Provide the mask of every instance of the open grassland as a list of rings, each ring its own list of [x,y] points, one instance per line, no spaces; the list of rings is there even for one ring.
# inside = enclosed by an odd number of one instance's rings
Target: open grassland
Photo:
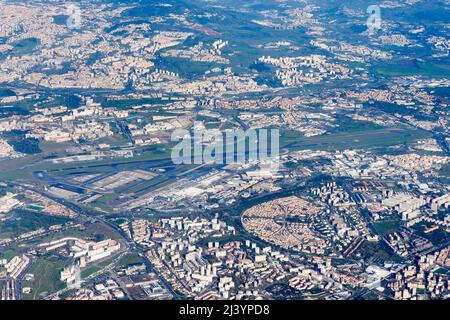
[[[382,128],[360,131],[349,131],[332,133],[313,137],[305,137],[300,134],[289,132],[282,134],[280,145],[293,151],[310,149],[315,150],[326,150],[330,151],[348,149],[359,149],[390,146],[402,144],[425,138],[431,135],[424,131],[406,128]]]

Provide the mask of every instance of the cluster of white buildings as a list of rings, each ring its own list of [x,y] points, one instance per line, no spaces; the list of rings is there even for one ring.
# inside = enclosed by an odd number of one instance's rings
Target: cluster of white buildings
[[[450,194],[447,194],[440,197],[435,198],[432,200],[431,201],[431,209],[435,211],[436,211],[441,207],[445,207],[447,210],[450,206]]]
[[[3,139],[0,139],[0,158],[7,157],[11,156],[14,152],[14,150],[12,146],[8,144],[8,142]]]
[[[71,141],[77,142],[81,139],[92,141],[113,135],[108,121],[102,121],[114,118],[124,118],[128,116],[128,111],[124,110],[117,110],[109,108],[103,108],[88,98],[86,106],[81,107],[70,111],[65,110],[64,112],[55,114],[46,112],[44,115],[45,110],[37,111],[31,115],[19,116],[14,116],[0,121],[0,131],[9,132],[13,130],[21,130],[32,131],[25,136],[59,143]],[[2,150],[11,154],[11,150],[0,140],[0,155]]]
[[[450,157],[438,155],[426,155],[411,153],[412,154],[407,154],[395,156],[386,156],[387,160],[388,158],[392,164],[398,167],[408,170],[421,171],[438,170],[441,166],[446,164],[450,162]]]
[[[147,76],[147,81],[152,82],[160,82],[168,80],[176,80],[180,77],[178,73],[173,72],[165,70],[155,69],[154,71]]]
[[[217,278],[217,265],[210,263],[205,257],[203,248],[196,243],[205,238],[212,238],[233,235],[235,231],[233,227],[228,226],[223,222],[215,218],[210,220],[197,218],[193,220],[181,217],[179,218],[161,219],[159,222],[152,225],[152,235],[151,240],[152,244],[147,254],[151,262],[158,268],[160,273],[170,282],[172,286],[188,295],[202,292],[208,287],[212,285]]]
[[[193,46],[188,49],[182,50],[177,50],[175,49],[164,52],[161,56],[171,57],[175,57],[179,58],[188,59],[192,61],[203,62],[213,62],[221,64],[229,64],[229,60],[221,56],[223,48],[228,45],[228,41],[218,40],[211,44],[211,47],[206,46],[203,42],[199,42],[198,44]]]
[[[384,35],[379,37],[379,41],[380,39],[382,43],[386,45],[405,46],[409,45],[412,42],[405,36],[401,34],[395,34],[393,35]]]
[[[4,265],[5,268],[8,276],[13,279],[16,280],[23,274],[31,263],[31,259],[27,256],[25,254],[21,254],[23,255],[16,256],[12,258],[9,262]]]
[[[362,45],[353,45],[340,41],[336,43],[327,39],[327,41],[315,40],[311,40],[310,44],[314,46],[327,51],[335,54],[338,59],[348,61],[363,62],[368,60],[369,58],[374,59],[378,59],[387,60],[392,58],[392,54],[379,50],[375,49]]]
[[[393,292],[394,298],[398,300],[415,300],[433,298],[447,299],[450,297],[449,293],[450,287],[450,281],[447,275],[435,271],[442,267],[447,268],[450,266],[449,249],[448,245],[446,248],[429,254],[420,256],[413,265],[406,266],[395,274],[394,278],[388,285],[389,289]]]
[[[402,215],[402,220],[406,221],[417,217],[420,213],[418,209],[427,204],[427,201],[424,196],[417,197],[413,194],[409,193],[398,193],[381,201],[382,204],[389,208],[393,209]]]
[[[8,192],[7,194],[1,197],[0,198],[0,213],[7,213],[13,209],[21,205],[21,202],[15,197],[18,195]]]
[[[280,68],[276,70],[276,76],[281,82],[283,86],[290,87],[310,83],[319,83],[326,79],[347,79],[351,76],[352,70],[340,64],[328,62],[325,56],[317,55],[312,55],[304,57],[282,57],[280,58],[264,57],[259,58],[258,61],[264,63]]]
[[[49,252],[65,246],[69,248],[71,256],[79,260],[79,266],[82,268],[86,266],[87,264],[110,256],[120,250],[121,247],[119,242],[112,239],[108,239],[98,242],[85,241],[85,240],[73,237],[68,237],[45,243],[40,244],[39,247],[44,249],[47,252]]]

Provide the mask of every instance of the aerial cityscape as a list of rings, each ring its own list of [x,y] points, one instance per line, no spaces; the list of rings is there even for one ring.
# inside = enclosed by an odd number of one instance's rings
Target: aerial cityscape
[[[450,296],[450,0],[82,0],[0,0],[0,300],[449,300]]]

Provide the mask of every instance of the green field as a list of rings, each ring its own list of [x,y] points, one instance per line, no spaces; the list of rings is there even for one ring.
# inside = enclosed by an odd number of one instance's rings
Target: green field
[[[110,159],[72,163],[55,164],[49,163],[39,163],[43,158],[44,154],[37,154],[22,158],[2,161],[0,163],[0,179],[11,180],[24,179],[28,180],[32,179],[35,180],[32,176],[33,172],[38,171],[53,171],[52,174],[61,174],[62,176],[76,172],[90,172],[94,173],[100,171],[105,171],[110,170],[114,167],[122,169],[131,168],[135,168],[137,162],[155,161],[155,166],[157,161],[170,161],[172,144],[155,146],[132,158]]]
[[[114,255],[107,258],[101,260],[88,265],[87,267],[81,270],[81,275],[82,279],[88,277],[104,268],[113,262],[117,255]]]
[[[412,61],[407,63],[377,67],[375,70],[376,74],[383,76],[392,77],[407,76],[422,75],[427,76],[446,77],[450,76],[450,67],[447,65],[439,63],[423,62]]]
[[[439,267],[441,268],[439,268],[435,270],[434,269],[434,273],[445,275],[448,275],[450,272],[450,270],[445,268]]]
[[[31,53],[34,49],[36,47],[41,44],[40,43],[40,39],[34,38],[29,38],[21,40],[12,43],[13,49],[11,49],[11,53],[14,55],[22,55]]]
[[[117,267],[122,267],[128,265],[135,264],[139,264],[144,262],[144,259],[141,257],[136,253],[131,253],[126,255],[118,262]]]
[[[361,253],[363,260],[369,260],[373,262],[382,264],[387,261],[392,262],[397,262],[402,259],[390,252],[382,246],[380,242],[373,242],[365,241],[360,247],[357,252]]]
[[[77,163],[56,164],[52,164],[38,165],[32,167],[33,171],[46,170],[70,169],[72,168],[83,169],[90,167],[103,165],[104,166],[112,165],[119,166],[124,166],[128,165],[133,167],[135,164],[135,162],[170,159],[171,153],[171,149],[169,145],[163,145],[155,147],[154,150],[149,151],[131,158],[114,159],[110,159],[94,161],[89,161]]]
[[[440,246],[450,241],[450,236],[446,231],[441,228],[440,228],[429,233],[424,232],[426,228],[429,228],[433,226],[433,224],[428,222],[422,222],[413,226],[413,229],[415,229],[417,234],[427,239],[433,243],[433,245]]]
[[[378,234],[382,236],[385,236],[393,232],[397,231],[400,226],[400,222],[398,221],[383,221],[379,222],[375,222],[374,225],[374,226]]]
[[[32,291],[30,294],[24,295],[23,299],[29,300],[33,300],[41,298],[46,295],[64,288],[65,284],[60,281],[60,271],[69,264],[69,261],[64,261],[58,258],[54,257],[45,258],[38,258],[34,260],[30,269],[28,273],[34,274],[35,278],[34,281],[23,281],[23,287],[31,287]]]
[[[1,98],[5,97],[16,96],[16,93],[13,91],[9,89],[4,88],[0,88],[0,96]]]
[[[439,172],[440,174],[441,175],[445,177],[450,178],[450,164],[446,164],[448,165],[445,165],[441,168]]]
[[[59,224],[63,224],[69,220],[68,218],[51,216],[31,211],[24,210],[20,209],[17,209],[12,212],[11,216],[6,221],[0,222],[0,239],[3,238],[14,237],[26,232],[34,231],[42,227],[47,228],[53,225]]]
[[[399,127],[397,128],[390,128],[372,129],[359,131],[348,131],[332,133],[311,137],[304,137],[302,134],[294,132],[282,132],[281,137],[280,146],[288,149],[292,151],[309,149],[316,150],[328,150],[330,151],[348,149],[359,149],[377,147],[384,147],[402,144],[425,138],[431,135],[424,131]]]
[[[350,132],[355,132],[359,131],[372,130],[380,129],[384,128],[372,122],[367,121],[363,121],[353,120],[352,118],[345,116],[336,116],[335,118],[337,121],[338,125],[337,127],[330,130],[331,133]]]
[[[112,228],[103,224],[97,223],[87,223],[81,228],[71,228],[58,233],[43,237],[38,240],[41,242],[47,242],[66,237],[76,237],[88,240],[98,241],[110,238],[115,239],[119,239],[120,235]]]
[[[5,259],[9,260],[18,255],[22,252],[21,251],[17,244],[13,244],[6,247],[2,247],[0,253],[0,259]]]
[[[107,210],[111,208],[111,203],[118,199],[119,195],[114,193],[107,193],[109,194],[105,194],[99,198],[91,202],[90,205],[94,207],[97,207],[103,210]]]

